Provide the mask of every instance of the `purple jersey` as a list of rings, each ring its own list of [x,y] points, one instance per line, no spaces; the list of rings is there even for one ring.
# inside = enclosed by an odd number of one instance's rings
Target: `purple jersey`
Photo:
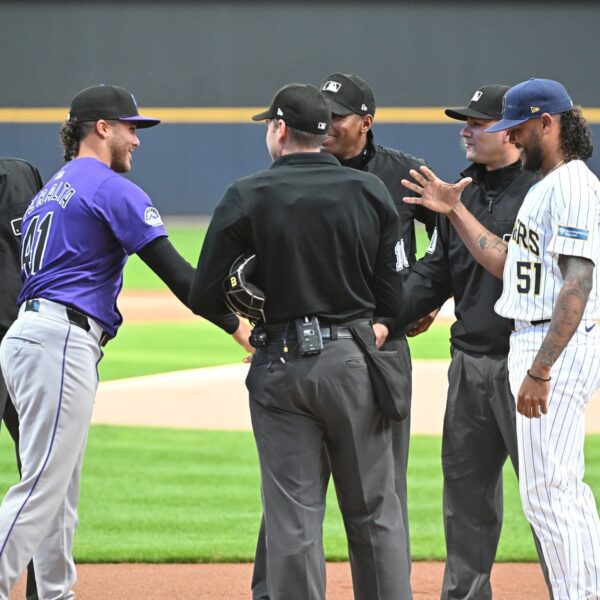
[[[33,199],[25,213],[22,225],[21,272],[24,284],[18,299],[19,305],[30,298],[46,298],[75,308],[95,319],[110,336],[114,336],[123,319],[115,304],[122,285],[122,272],[128,256],[137,252],[155,238],[167,235],[158,212],[145,192],[95,158],[78,158],[66,164]]]

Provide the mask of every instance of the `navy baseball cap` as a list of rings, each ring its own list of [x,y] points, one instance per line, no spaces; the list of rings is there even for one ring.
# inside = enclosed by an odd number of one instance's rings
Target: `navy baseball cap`
[[[543,113],[557,114],[569,111],[573,108],[573,102],[564,86],[557,81],[546,79],[536,79],[532,78],[527,81],[518,84],[509,89],[504,96],[502,118],[499,122],[484,130],[490,133],[504,130],[514,127],[532,119],[540,117]]]
[[[102,119],[132,122],[139,128],[148,128],[159,124],[160,120],[140,115],[134,96],[127,90],[121,87],[103,84],[84,89],[73,98],[69,113],[69,119],[81,122],[90,121],[96,121]]]
[[[323,80],[319,86],[330,107],[332,114],[343,116],[351,114],[357,114],[363,116],[369,114],[375,116],[376,104],[373,92],[369,85],[361,78],[357,75],[351,74],[334,73]]]
[[[293,83],[280,88],[276,93],[269,108],[261,113],[252,116],[252,120],[257,121],[272,119],[281,119],[289,126],[300,131],[316,134],[325,134],[329,126],[331,117],[329,108],[322,93],[314,85]]]

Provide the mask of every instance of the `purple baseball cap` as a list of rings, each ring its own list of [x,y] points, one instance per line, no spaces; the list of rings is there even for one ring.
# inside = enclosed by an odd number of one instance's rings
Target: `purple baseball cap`
[[[502,119],[485,130],[485,132],[490,133],[509,129],[532,119],[540,117],[543,113],[557,114],[569,111],[573,108],[573,102],[564,86],[557,81],[546,79],[536,79],[532,78],[514,86],[508,90],[504,96],[503,103]]]
[[[73,98],[69,113],[69,119],[81,122],[88,121],[96,121],[101,119],[125,121],[134,123],[139,128],[148,128],[159,124],[160,120],[140,115],[135,99],[131,93],[122,87],[102,84],[84,89]]]

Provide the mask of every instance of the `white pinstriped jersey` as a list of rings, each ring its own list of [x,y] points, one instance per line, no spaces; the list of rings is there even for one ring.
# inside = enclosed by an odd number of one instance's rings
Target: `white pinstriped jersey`
[[[558,265],[558,255],[566,255],[588,258],[594,262],[593,286],[582,320],[596,320],[600,315],[600,181],[581,160],[573,160],[552,171],[530,189],[519,211],[508,246],[508,253],[503,275],[503,291],[495,306],[496,312],[504,317],[525,321],[550,319],[563,281]]]

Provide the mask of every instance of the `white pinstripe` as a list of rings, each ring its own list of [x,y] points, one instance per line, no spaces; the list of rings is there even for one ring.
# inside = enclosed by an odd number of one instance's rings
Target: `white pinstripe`
[[[580,256],[593,260],[597,267],[600,260],[600,182],[582,161],[574,160],[562,166],[548,175],[530,189],[519,211],[511,239],[508,245],[508,254],[503,276],[503,292],[495,306],[496,313],[509,318],[526,321],[549,319],[562,285],[562,278],[557,261],[558,255]],[[595,268],[593,289],[585,309],[584,319],[598,319],[600,315],[600,270]],[[518,291],[528,282],[522,276],[530,276],[532,288],[536,272],[535,267],[522,269],[520,278],[518,263],[539,264],[540,291],[536,294],[533,289],[526,293]],[[561,226],[587,233],[587,240],[569,238],[558,233]]]
[[[559,255],[584,257],[594,261],[593,286],[580,326],[552,369],[552,381],[547,414],[538,419],[529,419],[517,413],[517,432],[519,451],[519,481],[523,508],[539,539],[549,571],[554,600],[600,600],[600,521],[592,490],[583,482],[584,466],[585,409],[591,395],[600,385],[600,326],[594,323],[600,314],[600,182],[581,160],[567,163],[550,173],[529,191],[518,214],[509,247],[503,279],[503,292],[495,306],[496,312],[517,322],[516,330],[511,336],[508,366],[511,388],[516,399],[528,368],[532,365],[550,324],[531,326],[530,321],[550,319],[564,280],[557,265]]]
[[[600,522],[592,491],[582,480],[584,469],[583,443],[585,410],[590,396],[600,385],[600,327],[596,325],[589,333],[584,330],[591,324],[584,321],[552,370],[552,386],[549,398],[548,413],[539,419],[528,419],[517,413],[517,430],[519,446],[520,490],[524,510],[541,543],[550,574],[555,600],[579,600],[600,598]],[[515,397],[547,331],[548,324],[521,329],[512,334],[509,358],[509,372],[511,389]]]

